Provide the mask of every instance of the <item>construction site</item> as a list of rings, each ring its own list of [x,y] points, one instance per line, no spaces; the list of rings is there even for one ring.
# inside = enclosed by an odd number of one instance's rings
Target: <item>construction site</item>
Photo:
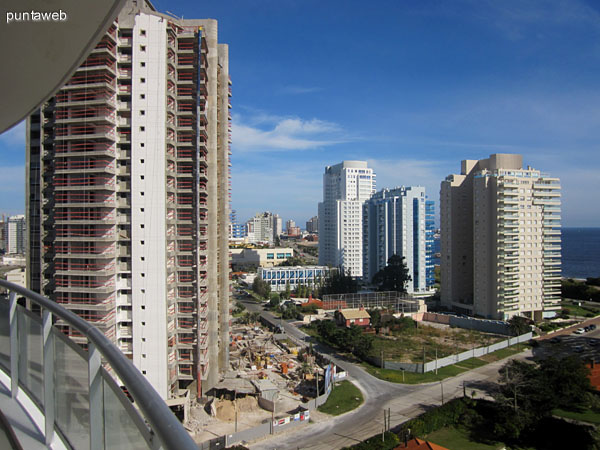
[[[308,349],[303,349],[283,334],[276,334],[256,323],[247,325],[237,324],[232,325],[232,341],[230,347],[230,369],[212,391],[208,401],[203,404],[192,401],[183,423],[198,443],[220,436],[237,432],[289,416],[308,415],[306,403],[317,397],[317,388],[322,395],[326,387],[324,382],[327,362],[323,363],[318,355],[311,355]]]

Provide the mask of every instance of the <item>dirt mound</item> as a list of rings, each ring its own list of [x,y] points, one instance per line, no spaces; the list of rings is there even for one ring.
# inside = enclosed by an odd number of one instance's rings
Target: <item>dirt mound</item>
[[[232,401],[226,400],[220,400],[216,402],[216,417],[220,420],[224,421],[231,422],[235,420],[235,408]]]
[[[248,396],[240,398],[236,399],[238,411],[243,412],[250,412],[254,411],[259,408],[258,407],[257,399],[255,397],[251,396]]]

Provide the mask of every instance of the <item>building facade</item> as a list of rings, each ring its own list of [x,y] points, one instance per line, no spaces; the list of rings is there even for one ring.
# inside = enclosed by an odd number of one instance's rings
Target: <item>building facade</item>
[[[314,216],[306,222],[306,231],[310,233],[318,233],[318,216]]]
[[[257,249],[249,248],[231,248],[230,251],[232,259],[232,267],[235,271],[244,270],[253,270],[262,267],[272,267],[280,264],[284,262],[288,259],[294,257],[294,252],[293,248],[283,247],[276,247],[274,248]]]
[[[407,291],[410,293],[427,291],[426,214],[426,195],[424,187],[399,187],[392,189],[383,189],[372,196],[363,206],[363,278],[368,281],[372,280],[374,275],[386,266],[389,258],[394,255],[403,256],[411,279],[407,283]]]
[[[267,211],[268,212],[258,213],[247,222],[246,231],[247,229],[248,242],[253,243],[268,243],[269,245],[273,244],[275,235],[274,230],[274,220],[275,218],[273,214]]]
[[[219,43],[216,20],[182,20],[157,12],[149,2],[130,1],[72,78],[27,121],[28,287],[53,299],[94,324],[132,360],[163,398],[175,397],[195,379],[201,396],[218,381],[219,372],[228,369],[229,317],[229,262],[228,243],[229,209],[230,80],[228,70],[228,46]],[[77,340],[77,332],[59,323],[64,332]]]
[[[462,161],[461,174],[449,175],[441,185],[441,253],[442,303],[463,312],[491,318],[504,319],[519,315],[538,320],[544,317],[551,317],[559,310],[561,265],[560,180],[530,167],[523,168],[522,155],[494,154],[487,159]]]
[[[26,220],[24,215],[15,215],[8,218],[5,225],[5,251],[9,254],[24,254],[26,247]]]
[[[435,263],[434,265],[435,254],[435,202],[431,200],[425,200],[425,232],[426,254],[426,286],[430,289],[435,283]]]
[[[229,239],[242,239],[245,235],[244,228],[245,228],[243,224],[238,223],[236,211],[232,210],[230,214],[229,233]]]
[[[308,286],[320,286],[329,276],[331,268],[324,266],[287,266],[285,267],[273,267],[269,268],[263,267],[259,268],[258,275],[265,281],[271,284],[272,291],[277,292],[285,291],[287,285],[292,291],[301,285]]]
[[[323,177],[323,200],[319,205],[319,265],[328,265],[341,268],[355,277],[363,277],[363,248],[362,244],[363,224],[363,216],[362,205],[375,192],[376,176],[364,161],[344,161],[340,164],[326,167]]]

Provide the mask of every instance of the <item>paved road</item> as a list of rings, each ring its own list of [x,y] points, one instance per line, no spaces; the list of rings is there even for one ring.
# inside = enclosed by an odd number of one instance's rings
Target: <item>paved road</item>
[[[445,401],[463,394],[463,388],[470,395],[473,390],[480,397],[487,396],[498,375],[498,370],[506,361],[499,361],[462,374],[456,377],[439,382],[422,385],[406,385],[387,382],[373,377],[360,367],[336,356],[333,350],[317,343],[315,349],[330,356],[336,364],[348,372],[352,378],[352,382],[360,388],[366,399],[364,405],[356,410],[328,421],[312,424],[309,428],[303,427],[287,433],[279,434],[251,445],[252,450],[293,449],[327,450],[352,445],[382,431],[383,427],[383,409],[391,408],[391,425],[394,427],[420,414],[430,407],[439,406],[442,402],[442,394]],[[280,321],[286,333],[299,340],[309,337],[286,321]],[[256,303],[241,300],[249,311],[260,311],[262,316],[271,320],[279,320]],[[529,351],[519,354],[518,358],[531,358],[533,354]]]

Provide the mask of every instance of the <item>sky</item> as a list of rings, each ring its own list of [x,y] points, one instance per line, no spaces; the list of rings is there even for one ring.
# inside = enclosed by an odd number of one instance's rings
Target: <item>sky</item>
[[[232,205],[241,223],[262,210],[277,213],[285,220],[292,218],[301,226],[316,213],[322,197],[322,177],[325,167],[346,160],[366,160],[377,176],[377,190],[387,187],[425,185],[429,198],[439,202],[439,184],[448,174],[459,173],[461,159],[483,159],[494,153],[521,153],[525,164],[562,179],[562,226],[600,226],[600,42],[600,3],[584,0],[373,0],[369,2],[350,0],[209,0],[195,1],[153,0],[157,9],[188,18],[213,18],[219,21],[219,41],[229,44],[229,67],[233,84]],[[20,125],[0,136],[0,212],[15,214],[24,212],[24,124]]]

